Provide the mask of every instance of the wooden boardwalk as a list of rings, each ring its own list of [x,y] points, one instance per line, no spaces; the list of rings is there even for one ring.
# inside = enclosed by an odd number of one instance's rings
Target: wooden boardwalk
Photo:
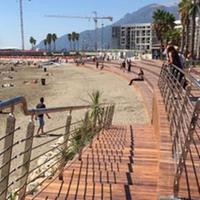
[[[156,141],[153,134],[153,130],[151,126],[130,125],[128,126],[114,126],[100,134],[99,140],[96,138],[93,143],[92,148],[89,148],[83,153],[81,161],[76,160],[69,166],[65,168],[64,175],[64,181],[60,181],[57,177],[55,180],[50,180],[43,185],[43,188],[40,193],[34,197],[29,197],[26,199],[34,199],[38,200],[43,199],[65,199],[69,200],[74,199],[84,199],[88,200],[92,199],[96,200],[105,199],[121,200],[126,199],[156,200],[158,196],[156,196],[158,173],[158,152],[156,148]]]
[[[144,99],[145,104],[150,116],[152,119],[151,124],[141,125],[134,124],[126,125],[114,125],[109,129],[100,134],[99,139],[95,139],[91,148],[87,148],[83,153],[81,162],[77,159],[65,168],[64,175],[64,181],[60,181],[56,176],[51,180],[45,182],[39,192],[33,196],[26,197],[27,200],[34,199],[38,200],[45,199],[66,199],[105,200],[109,199],[114,200],[152,200],[161,199],[166,200],[173,196],[174,166],[174,161],[172,158],[172,147],[168,121],[167,116],[161,95],[157,85],[160,71],[161,62],[144,60],[142,61],[133,63],[132,73],[124,73],[119,69],[119,65],[112,63],[106,63],[103,70],[108,71],[121,76],[127,79],[127,86],[129,80],[134,77],[137,72],[139,67],[143,67],[145,74],[145,82],[134,82],[134,86],[140,91]],[[200,188],[195,179],[199,179],[193,175],[193,165],[188,160],[187,171],[181,180],[180,191],[179,196],[186,199],[200,200]],[[87,64],[86,67],[96,70],[93,64]],[[187,175],[192,177],[189,183]],[[200,169],[196,166],[197,171],[197,176]]]

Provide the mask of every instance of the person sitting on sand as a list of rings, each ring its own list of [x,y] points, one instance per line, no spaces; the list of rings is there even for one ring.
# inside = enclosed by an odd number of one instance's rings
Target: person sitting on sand
[[[37,134],[35,135],[39,136],[39,132],[41,131],[41,134],[44,134],[44,123],[45,125],[44,120],[44,114],[40,114],[34,118],[37,120],[38,117],[39,121],[39,127],[37,131]],[[44,103],[44,98],[42,97],[41,96],[40,101],[39,105],[38,103],[36,107],[37,109],[46,108],[46,105]],[[46,115],[49,119],[51,118],[48,114],[47,112]]]
[[[134,78],[130,80],[129,84],[130,86],[133,82],[134,81],[143,81],[144,79],[144,73],[141,67],[140,70],[138,74],[138,78]]]

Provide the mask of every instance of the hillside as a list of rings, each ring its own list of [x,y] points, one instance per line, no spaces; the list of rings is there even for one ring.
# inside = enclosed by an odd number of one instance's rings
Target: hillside
[[[104,48],[108,48],[110,47],[111,37],[112,26],[115,26],[125,24],[143,23],[147,23],[152,22],[152,16],[155,10],[159,8],[161,8],[167,11],[173,13],[177,20],[179,18],[177,8],[177,6],[166,6],[158,4],[150,4],[132,13],[127,13],[124,17],[110,25],[103,28],[103,39],[104,41],[103,46]],[[80,49],[85,49],[89,50],[94,48],[94,44],[95,32],[94,30],[87,30],[80,33],[80,37],[79,44]],[[68,51],[70,48],[70,43],[67,38],[67,34],[65,34],[57,39],[56,44],[57,50],[67,49]],[[100,27],[98,30],[98,48],[101,48],[101,36],[102,30]],[[37,46],[36,48],[43,49],[44,49],[44,45],[42,40]]]

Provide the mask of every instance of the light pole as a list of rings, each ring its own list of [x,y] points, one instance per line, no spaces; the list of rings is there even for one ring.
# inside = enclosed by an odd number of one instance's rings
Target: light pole
[[[103,31],[104,25],[102,21],[102,25],[101,36],[101,48],[103,52]]]
[[[22,1],[24,0],[19,0],[20,12],[20,18],[21,32],[21,47],[23,51],[24,49],[24,33],[23,18],[23,4],[22,6],[23,2]]]
[[[21,33],[21,47],[23,51],[25,49],[24,40],[24,30],[23,15],[23,0],[19,0],[19,4],[20,14],[20,19]],[[28,0],[30,1],[32,0]]]

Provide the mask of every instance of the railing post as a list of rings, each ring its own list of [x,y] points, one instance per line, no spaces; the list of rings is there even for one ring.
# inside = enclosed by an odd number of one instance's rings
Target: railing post
[[[101,130],[101,133],[105,132],[104,131],[105,126],[104,125],[105,114],[106,110],[105,112],[105,107],[103,107],[102,110],[101,116],[99,124],[99,130],[100,130],[98,134],[97,133],[97,138],[99,141],[99,135]],[[91,145],[92,145],[92,144],[91,143]]]
[[[65,156],[64,152],[66,152],[68,147],[68,142],[70,134],[70,128],[72,119],[71,112],[70,113],[67,117],[65,131],[63,138],[63,143],[62,147],[63,155],[62,155],[63,157],[60,164],[59,169],[59,180],[63,180],[63,169],[65,165]]]
[[[92,122],[92,138],[94,136],[96,131],[97,125],[97,117],[98,116],[94,115],[94,118]]]
[[[104,111],[103,122],[103,127],[105,130],[106,126],[106,119],[108,111],[108,106],[106,106]]]
[[[109,107],[107,105],[104,118],[104,127],[106,130],[107,127],[107,123],[109,111]]]
[[[110,105],[109,107],[107,120],[106,127],[107,128],[111,127],[110,126],[111,120],[112,109],[112,106]]]
[[[11,114],[10,113],[7,119],[6,134],[7,135],[9,135],[5,138],[4,145],[4,149],[10,148],[3,154],[3,160],[2,164],[7,163],[3,168],[2,166],[1,173],[0,192],[0,200],[5,200],[7,196],[7,188],[9,181],[9,174],[11,165],[12,149],[13,142],[14,136],[15,124],[16,120],[14,116]]]
[[[109,126],[113,125],[112,124],[114,113],[115,106],[113,105],[111,106],[111,110],[110,117]]]
[[[158,87],[159,85],[160,90],[162,90],[163,86],[165,83],[163,79],[165,79],[165,68],[166,66],[164,62],[161,68],[160,74],[158,82]]]
[[[178,196],[179,186],[179,184],[183,169],[184,169],[185,163],[187,156],[187,155],[190,150],[190,145],[193,140],[193,136],[198,119],[200,110],[200,99],[199,99],[196,104],[195,107],[190,124],[189,131],[188,129],[188,134],[186,135],[186,139],[183,147],[181,156],[180,156],[176,172],[174,180],[174,195],[177,196]]]
[[[103,106],[102,110],[100,122],[100,129],[103,129],[104,127],[104,123],[103,125],[104,121],[105,109]]]
[[[84,121],[81,133],[81,140],[80,145],[81,145],[79,149],[79,160],[81,160],[83,148],[85,146],[83,146],[85,135],[86,133],[87,135],[88,123],[89,117],[88,110],[85,115]]]
[[[188,86],[185,93],[184,97],[183,102],[181,105],[181,111],[179,113],[178,117],[179,121],[178,122],[178,126],[175,126],[174,121],[175,120],[175,116],[173,114],[172,119],[170,124],[170,128],[171,127],[173,131],[171,131],[172,141],[172,156],[174,157],[175,152],[176,148],[176,138],[178,138],[178,134],[181,128],[181,124],[183,123],[183,117],[184,111],[188,103],[188,98],[190,94],[191,90],[191,86]]]
[[[29,175],[30,161],[32,149],[33,139],[34,134],[35,126],[33,122],[34,121],[30,121],[27,127],[26,139],[27,139],[25,143],[25,148],[24,153],[25,151],[23,158],[23,164],[21,172],[22,177],[24,175],[20,182],[20,186],[21,188],[19,192],[19,198],[20,200],[24,200],[25,198],[26,190],[28,175]]]

